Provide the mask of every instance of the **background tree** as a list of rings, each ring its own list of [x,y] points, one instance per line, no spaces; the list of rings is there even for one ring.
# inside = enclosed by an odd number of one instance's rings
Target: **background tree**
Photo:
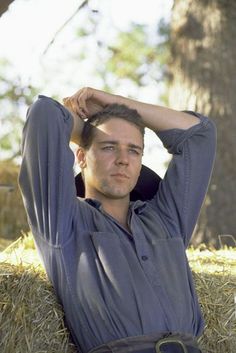
[[[218,235],[236,235],[236,163],[236,120],[235,116],[236,106],[235,94],[236,90],[235,70],[236,56],[235,40],[236,36],[236,2],[232,0],[189,0],[183,1],[175,0],[173,8],[171,27],[171,54],[170,71],[172,75],[170,82],[170,105],[180,109],[190,109],[198,111],[211,117],[216,123],[218,131],[218,144],[217,157],[210,187],[196,230],[195,243],[203,242],[218,245]],[[235,239],[225,237],[222,242],[235,245]]]

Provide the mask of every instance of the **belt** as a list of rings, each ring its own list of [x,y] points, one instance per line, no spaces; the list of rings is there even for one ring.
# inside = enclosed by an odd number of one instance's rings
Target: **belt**
[[[156,334],[137,336],[128,337],[113,341],[108,342],[92,349],[87,353],[202,353],[194,337],[190,335],[186,334],[178,333],[159,333],[161,334]]]

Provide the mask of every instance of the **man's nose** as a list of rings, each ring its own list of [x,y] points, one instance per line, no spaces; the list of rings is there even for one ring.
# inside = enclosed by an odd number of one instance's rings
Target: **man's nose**
[[[118,150],[117,153],[116,163],[118,164],[127,165],[129,164],[129,160],[128,151],[124,150]]]

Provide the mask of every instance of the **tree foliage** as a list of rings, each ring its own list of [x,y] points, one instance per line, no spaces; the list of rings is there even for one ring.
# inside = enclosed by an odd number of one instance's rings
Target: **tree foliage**
[[[110,51],[111,55],[107,62],[106,69],[118,78],[131,80],[138,85],[143,85],[146,76],[152,76],[155,80],[159,79],[158,71],[157,51],[156,47],[147,42],[147,35],[145,26],[137,24],[133,24],[128,32],[122,32],[118,33],[116,42],[108,48]]]
[[[94,67],[94,77],[98,77],[101,83],[100,87],[109,91],[117,90],[118,86],[125,85],[127,82],[135,88],[147,86],[151,84],[156,85],[164,82],[167,74],[167,65],[169,52],[168,48],[169,42],[169,25],[162,20],[157,26],[155,31],[151,31],[148,26],[135,23],[130,23],[128,30],[116,31],[115,35],[108,39],[104,36],[99,36],[103,22],[103,16],[102,12],[92,8],[87,1],[83,1],[84,7],[75,11],[88,18],[85,24],[78,26],[76,33],[77,49],[73,56],[67,59],[77,63],[77,67],[82,66],[82,63],[89,60],[89,56],[94,55],[91,50],[92,46],[96,51],[96,59]],[[1,139],[1,154],[0,158],[13,158],[19,154],[20,137],[26,109],[27,106],[32,103],[33,97],[37,94],[38,89],[29,85],[24,85],[19,77],[13,77],[9,75],[10,69],[10,65],[2,60],[0,63],[0,108],[2,108],[1,125],[0,135]],[[46,52],[50,45],[52,48],[55,42],[53,38],[45,50]]]
[[[146,86],[153,82],[157,84],[165,79],[166,71],[166,63],[168,59],[168,27],[161,21],[159,29],[159,33],[150,33],[148,26],[132,23],[127,31],[119,32],[114,43],[108,46],[110,53],[109,57],[106,63],[106,70],[113,75],[116,79],[125,80],[129,80],[138,87]]]
[[[0,159],[13,159],[20,155],[20,143],[23,124],[25,120],[25,112],[27,108],[32,102],[33,98],[37,94],[37,89],[30,86],[22,84],[21,79],[16,77],[14,78],[7,77],[6,73],[10,71],[10,64],[4,60],[0,60],[0,108],[1,114],[0,127]]]
[[[103,13],[99,10],[95,11],[88,7],[83,11],[87,11],[87,20],[85,24],[79,26],[77,30],[78,50],[78,61],[88,60],[91,53],[91,47],[93,47],[96,57],[96,62],[94,71],[94,75],[100,78],[104,89],[109,90],[117,90],[117,86],[128,83],[136,87],[146,86],[152,83],[157,84],[165,79],[167,71],[167,63],[169,51],[169,25],[162,20],[157,25],[155,31],[147,25],[131,22],[126,30],[118,30],[112,27],[110,32],[114,35],[100,35],[103,31],[104,22]]]

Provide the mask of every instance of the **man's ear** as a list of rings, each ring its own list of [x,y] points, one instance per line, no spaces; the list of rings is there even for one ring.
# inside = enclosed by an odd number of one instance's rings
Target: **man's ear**
[[[86,167],[86,152],[83,148],[79,147],[76,152],[76,155],[78,162],[80,168],[83,169]]]

